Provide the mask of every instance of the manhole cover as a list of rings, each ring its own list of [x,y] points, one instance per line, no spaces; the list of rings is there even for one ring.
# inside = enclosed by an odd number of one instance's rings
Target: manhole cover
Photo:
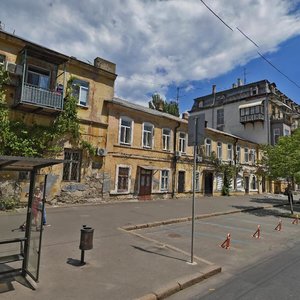
[[[182,236],[179,234],[175,233],[172,233],[168,234],[168,237],[175,238],[179,238]]]

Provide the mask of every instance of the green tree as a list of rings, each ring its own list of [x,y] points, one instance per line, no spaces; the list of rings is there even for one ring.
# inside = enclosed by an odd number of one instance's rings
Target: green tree
[[[179,110],[178,103],[173,101],[169,102],[166,101],[162,99],[162,97],[158,94],[157,93],[152,95],[152,100],[148,102],[149,108],[164,112],[168,113],[175,116],[179,117]]]

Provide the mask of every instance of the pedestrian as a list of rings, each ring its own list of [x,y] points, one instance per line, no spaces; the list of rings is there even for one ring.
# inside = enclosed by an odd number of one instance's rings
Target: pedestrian
[[[41,205],[42,205],[42,196],[41,191],[39,187],[37,187],[34,191],[32,207],[32,211],[33,215],[34,225],[36,228],[36,230],[39,230],[38,223],[38,217]]]

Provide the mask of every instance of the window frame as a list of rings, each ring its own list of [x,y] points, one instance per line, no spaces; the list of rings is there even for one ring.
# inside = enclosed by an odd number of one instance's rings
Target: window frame
[[[207,157],[211,156],[212,150],[212,140],[210,138],[206,138],[205,141],[205,154]]]
[[[27,84],[40,89],[48,90],[50,89],[51,81],[51,71],[48,69],[40,67],[35,65],[30,64],[27,66],[26,75],[26,81],[25,79],[26,84]],[[34,82],[29,82],[29,74],[34,75],[38,75],[38,84],[32,83]],[[41,86],[41,79],[42,77],[46,77],[48,78],[47,87],[45,87]]]
[[[88,81],[83,80],[76,78],[75,78],[72,83],[73,89],[73,96],[77,97],[78,97],[78,101],[77,105],[83,107],[88,107],[89,105],[89,87],[90,85]],[[87,91],[86,96],[86,100],[85,102],[81,102],[81,98],[82,92],[83,90]],[[76,90],[76,95],[74,92],[77,87],[78,89],[78,96],[77,96],[77,92]]]
[[[279,138],[281,137],[281,133],[280,128],[274,128],[273,131],[273,137],[274,145],[278,143]],[[279,134],[274,133],[277,131],[279,131]],[[278,136],[277,140],[276,137],[276,136]]]
[[[153,124],[148,122],[144,122],[142,125],[142,147],[145,148],[149,149],[153,149],[154,145],[154,126]],[[145,126],[150,126],[152,128],[151,131],[145,130]],[[148,140],[149,138],[150,145],[145,145],[145,141],[146,139]],[[150,135],[150,139],[149,137]]]
[[[119,194],[128,194],[130,192],[131,186],[131,166],[127,165],[126,165],[121,164],[116,166],[116,170],[115,187],[115,192]],[[120,168],[127,169],[128,169],[127,182],[127,190],[124,189],[120,190],[119,191],[119,186]]]
[[[244,161],[245,163],[249,163],[249,149],[250,148],[246,147],[244,149]]]
[[[186,153],[187,143],[187,134],[184,132],[179,132],[179,138],[178,142],[179,142],[178,148],[180,152],[185,154]],[[181,137],[181,135],[184,135],[184,137]]]
[[[160,191],[163,192],[168,192],[169,188],[170,176],[170,170],[168,169],[163,169],[162,171],[161,169],[160,176]],[[168,173],[165,175],[162,173],[164,172]]]
[[[222,150],[223,146],[222,148],[223,143],[219,141],[217,143],[217,158],[220,160],[222,160],[222,153],[223,155]]]
[[[133,142],[133,131],[134,121],[130,118],[126,116],[121,116],[119,120],[119,139],[118,141],[120,145],[124,145],[131,146]],[[129,142],[126,141],[126,129],[129,129],[130,131],[130,135]],[[127,125],[122,125],[122,121],[126,121],[130,122],[130,127],[126,126]],[[122,141],[122,128],[126,128],[125,129],[124,133],[125,141]]]
[[[224,108],[219,108],[221,109],[217,109],[217,129],[224,126]],[[221,121],[223,122],[218,122]]]
[[[73,157],[71,160],[71,162],[65,162],[63,165],[63,170],[62,181],[67,182],[80,182],[81,176],[81,172],[82,156],[82,152],[81,150],[69,148],[65,148],[64,151],[64,158],[66,161],[66,154],[69,153],[71,154],[71,158],[72,157],[76,154],[78,155],[79,159],[73,161]],[[76,166],[76,178],[74,179],[72,179],[72,174],[73,164],[79,164]],[[68,170],[69,168],[66,178],[65,177],[65,171],[68,166]]]
[[[241,146],[237,145],[236,148],[236,162],[240,163],[241,161]]]
[[[170,151],[171,147],[171,129],[169,128],[162,128],[162,150],[166,151]],[[165,134],[164,131],[168,131],[169,133],[170,134]],[[167,143],[167,147],[166,145]]]
[[[233,161],[233,144],[229,143],[227,145],[227,161]],[[229,158],[229,153],[231,153],[230,157]],[[229,152],[229,148],[231,148],[230,150]]]

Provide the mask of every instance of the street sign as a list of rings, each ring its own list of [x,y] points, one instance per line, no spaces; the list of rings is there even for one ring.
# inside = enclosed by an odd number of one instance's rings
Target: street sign
[[[188,121],[188,146],[196,146],[200,145],[204,143],[205,127],[205,114],[200,114],[193,116],[189,116]]]

